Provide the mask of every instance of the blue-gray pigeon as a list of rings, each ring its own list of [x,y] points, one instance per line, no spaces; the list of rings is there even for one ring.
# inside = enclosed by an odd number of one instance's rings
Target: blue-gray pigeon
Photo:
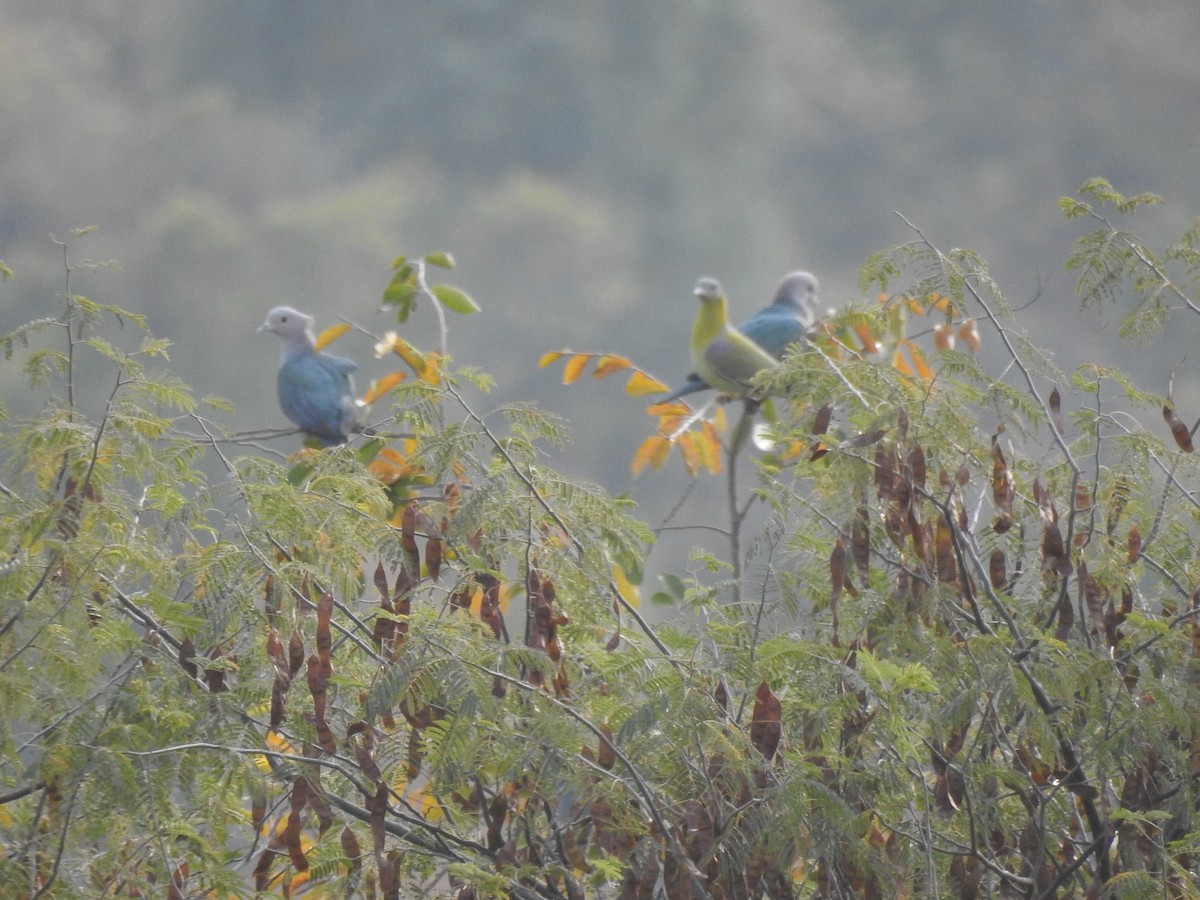
[[[271,310],[258,330],[272,332],[281,338],[282,344],[277,381],[278,400],[284,414],[308,436],[327,446],[344,443],[355,426],[355,401],[352,374],[359,368],[353,361],[316,350],[312,327],[314,318],[285,305]]]

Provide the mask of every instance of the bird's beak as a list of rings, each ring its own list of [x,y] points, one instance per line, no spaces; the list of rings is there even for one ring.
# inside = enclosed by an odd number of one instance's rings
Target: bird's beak
[[[269,323],[265,322],[259,326],[256,331],[260,333],[269,329]]]
[[[702,294],[702,290],[699,288],[695,288],[693,291],[693,295],[699,298]]]

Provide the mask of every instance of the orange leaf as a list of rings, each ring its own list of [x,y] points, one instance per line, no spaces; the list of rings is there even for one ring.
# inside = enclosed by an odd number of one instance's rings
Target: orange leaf
[[[625,388],[627,394],[637,397],[655,393],[665,393],[670,389],[662,383],[640,371],[634,371],[631,376]]]
[[[862,344],[862,353],[871,353],[878,352],[881,348],[880,344],[873,334],[868,326],[861,324],[855,324],[852,329]]]
[[[965,319],[959,329],[959,336],[967,345],[972,352],[977,352],[981,345],[981,338],[974,318]]]
[[[543,354],[538,363],[538,368],[543,368],[555,362],[566,354],[562,351],[551,351]]]
[[[317,337],[315,341],[315,348],[319,351],[350,330],[351,326],[345,323],[337,323],[323,330]]]
[[[636,476],[649,464],[659,470],[665,462],[670,453],[671,443],[665,437],[655,434],[647,438],[640,446],[631,463],[632,474]]]
[[[948,351],[954,348],[955,339],[952,325],[946,323],[936,325],[933,331],[935,347],[941,351]]]
[[[906,341],[910,355],[917,370],[919,377],[926,382],[931,382],[934,376],[933,372],[927,363],[923,352],[917,345],[910,340]]]
[[[955,315],[955,307],[953,301],[946,296],[935,293],[931,293],[928,298],[931,308],[946,315],[951,316]]]
[[[673,401],[669,403],[655,403],[648,407],[646,411],[649,415],[656,416],[671,416],[682,417],[689,414],[689,409],[683,401]]]
[[[568,385],[574,383],[580,376],[587,365],[591,358],[589,354],[578,354],[570,358],[565,366],[561,384]]]
[[[914,373],[903,356],[902,352],[902,348],[898,348],[893,355],[893,367],[902,374],[912,377]]]
[[[593,378],[598,379],[604,378],[613,373],[619,371],[629,368],[632,364],[628,359],[618,356],[612,356],[604,355],[598,360],[596,369],[593,374]]]
[[[369,405],[374,403],[381,397],[406,378],[406,373],[395,371],[374,382],[363,398],[365,403]]]

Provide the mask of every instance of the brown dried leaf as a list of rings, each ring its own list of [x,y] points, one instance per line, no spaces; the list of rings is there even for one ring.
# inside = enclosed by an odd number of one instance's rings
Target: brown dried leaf
[[[333,607],[333,595],[329,592],[324,592],[317,604],[316,645],[317,655],[324,665],[329,663],[332,643],[330,626]]]
[[[1163,416],[1169,426],[1176,444],[1183,451],[1189,453],[1194,451],[1191,433],[1188,428],[1170,406],[1163,405]]]
[[[852,556],[864,585],[868,580],[870,557],[870,535],[868,510],[865,504],[859,504],[852,524],[851,545]]]
[[[816,414],[810,431],[812,435],[818,436],[826,434],[831,421],[832,411],[832,406],[829,404],[825,404],[819,408]]]
[[[1007,590],[1008,579],[1006,567],[1006,558],[1004,552],[998,548],[992,551],[989,560],[989,579],[993,588],[997,590]]]
[[[846,581],[846,553],[844,544],[841,538],[837,538],[830,559],[831,606],[835,609]]]
[[[892,498],[895,487],[896,470],[899,464],[898,455],[896,448],[881,444],[876,446],[874,471],[875,487],[881,500],[888,500]]]
[[[327,661],[322,661],[317,655],[309,656],[307,668],[307,683],[313,699],[315,725],[319,744],[326,752],[335,753],[337,748],[332,732],[325,718],[328,685],[332,674],[332,665]]]
[[[289,676],[294,677],[299,670],[304,665],[305,655],[303,640],[298,630],[294,630],[289,640],[288,651],[288,668]]]
[[[1049,396],[1049,407],[1052,421],[1057,432],[1061,435],[1065,435],[1065,427],[1061,409],[1061,396],[1057,387],[1054,387]]]
[[[957,561],[954,550],[952,530],[943,516],[939,516],[936,520],[935,529],[935,550],[938,581],[942,583],[955,583],[958,579]]]
[[[1139,530],[1136,524],[1130,527],[1127,540],[1127,562],[1131,565],[1139,561],[1141,555],[1142,543]]]
[[[607,771],[611,771],[616,761],[615,749],[613,741],[613,733],[611,727],[606,723],[600,727],[602,734],[596,764]]]
[[[199,670],[194,661],[195,655],[195,648],[191,637],[184,637],[181,642],[178,652],[178,658],[181,666],[189,677],[193,679],[197,678]]]
[[[926,458],[923,448],[919,445],[915,445],[909,452],[907,460],[908,476],[911,487],[921,491],[925,490],[927,473],[926,464]]]
[[[444,543],[442,539],[434,537],[429,537],[426,542],[425,551],[425,564],[428,575],[435,583],[438,579],[443,558],[443,551]]]
[[[353,877],[361,871],[361,849],[358,841],[352,829],[346,824],[340,836],[340,841],[342,852]]]
[[[308,790],[308,784],[304,776],[299,776],[293,783],[291,795],[290,810],[284,832],[284,842],[293,865],[297,871],[303,872],[308,870],[308,863],[301,844],[301,831],[303,823],[303,810],[307,800]]]
[[[418,547],[415,538],[416,530],[420,515],[420,509],[416,500],[410,500],[406,505],[402,516],[401,537],[401,545],[403,553],[403,566],[412,578],[419,578],[420,568],[420,559]]]
[[[1062,592],[1061,599],[1054,610],[1058,620],[1058,624],[1055,633],[1055,638],[1060,641],[1066,643],[1075,620],[1074,610],[1067,592]]]
[[[781,703],[771,690],[767,682],[763,680],[757,688],[750,729],[751,744],[769,761],[774,758],[782,735],[781,716]]]
[[[1061,577],[1068,576],[1073,569],[1065,549],[1064,541],[1060,530],[1056,522],[1049,522],[1044,527],[1042,546],[1043,560],[1049,564],[1054,572]]]

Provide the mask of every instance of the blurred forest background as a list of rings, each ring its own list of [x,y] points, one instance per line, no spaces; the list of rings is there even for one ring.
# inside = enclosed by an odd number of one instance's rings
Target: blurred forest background
[[[285,425],[274,399],[277,342],[254,331],[269,307],[286,302],[316,315],[321,328],[344,316],[380,334],[392,325],[377,309],[393,255],[449,250],[459,265],[447,280],[470,292],[484,312],[451,321],[450,353],[495,375],[499,387],[480,407],[525,400],[569,415],[577,440],[564,472],[620,492],[632,490],[629,459],[654,422],[616,380],[560,386],[561,368],[536,369],[542,352],[563,347],[621,353],[670,382],[687,372],[693,282],[704,273],[722,279],[737,319],[764,305],[782,273],[802,266],[819,274],[825,306],[861,299],[856,270],[868,254],[913,237],[893,211],[899,211],[942,247],[965,246],[983,253],[1014,306],[1035,300],[1023,319],[1066,368],[1091,356],[1129,368],[1147,389],[1161,391],[1195,338],[1169,335],[1154,352],[1114,356],[1115,336],[1097,316],[1081,315],[1063,262],[1086,223],[1065,224],[1054,201],[1096,175],[1123,191],[1162,193],[1169,205],[1135,226],[1147,241],[1171,239],[1200,212],[1196,151],[1200,112],[1200,19],[1193,0],[1013,0],[1003,3],[853,0],[613,0],[580,4],[534,0],[347,0],[335,4],[290,0],[0,0],[0,256],[17,274],[0,287],[0,332],[60,309],[61,253],[48,239],[82,225],[100,228],[77,244],[75,258],[116,259],[121,269],[75,275],[74,290],[148,314],[153,332],[173,340],[173,367],[196,391],[233,400],[232,430]],[[633,491],[652,525],[678,496],[687,477],[674,459],[666,474],[644,475]],[[369,339],[351,333],[332,348],[361,362],[364,386],[376,368]],[[437,323],[426,306],[403,331],[417,347],[437,347]],[[4,403],[22,413],[21,375],[13,366],[0,369]],[[1195,377],[1178,374],[1174,390],[1181,403],[1200,399]]]

